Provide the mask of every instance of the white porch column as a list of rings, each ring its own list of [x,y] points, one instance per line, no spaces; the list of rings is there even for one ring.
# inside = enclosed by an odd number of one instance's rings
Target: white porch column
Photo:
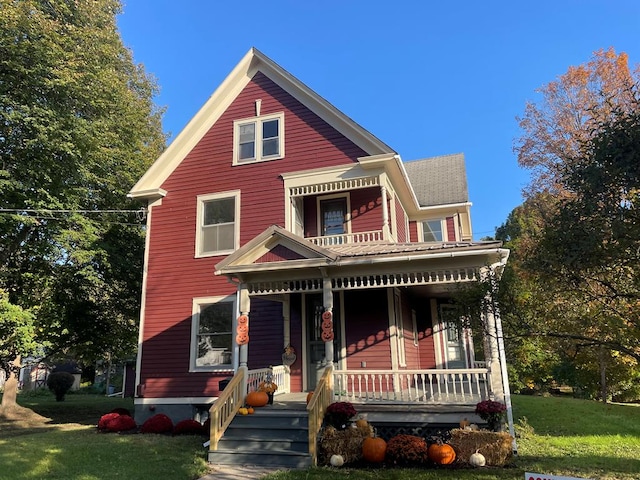
[[[246,284],[242,283],[238,286],[239,308],[240,316],[238,317],[236,329],[236,342],[239,346],[239,369],[244,370],[245,378],[246,379],[248,368],[247,366],[248,358],[249,326],[250,300]],[[242,386],[242,399],[247,395],[247,382],[245,381]]]
[[[382,184],[381,189],[382,212],[383,218],[383,226],[382,224],[383,238],[386,240],[390,239],[391,235],[390,230],[389,219],[388,200],[387,191],[386,187]]]
[[[325,312],[324,312],[322,320],[322,337],[324,341],[325,349],[325,365],[333,365],[334,353],[334,342],[333,313],[333,294],[331,282],[331,279],[324,275],[323,282],[323,304]]]

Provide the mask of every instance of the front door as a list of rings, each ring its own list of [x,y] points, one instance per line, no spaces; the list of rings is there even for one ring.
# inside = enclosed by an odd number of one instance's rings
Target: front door
[[[466,355],[466,351],[461,323],[452,318],[454,309],[445,305],[440,305],[440,311],[441,323],[442,327],[445,359],[446,364],[446,368],[467,368]]]
[[[305,296],[306,309],[305,310],[306,316],[307,374],[306,387],[309,391],[314,390],[325,368],[324,362],[325,356],[325,342],[321,339],[322,329],[322,315],[324,308],[321,294],[309,294]],[[334,294],[333,320],[334,338],[334,362],[338,362],[340,350],[340,320],[339,315],[340,309],[339,296]]]

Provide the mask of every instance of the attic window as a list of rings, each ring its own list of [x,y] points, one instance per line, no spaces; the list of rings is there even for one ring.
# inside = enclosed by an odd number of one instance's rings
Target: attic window
[[[234,165],[267,161],[277,159],[284,157],[284,113],[278,113],[269,115],[234,121],[234,156],[233,163]]]
[[[444,241],[444,235],[443,220],[439,219],[435,220],[422,221],[423,242],[440,242]]]

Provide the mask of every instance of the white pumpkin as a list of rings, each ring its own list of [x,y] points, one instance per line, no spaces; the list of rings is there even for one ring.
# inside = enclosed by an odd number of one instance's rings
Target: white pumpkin
[[[486,462],[484,455],[483,455],[477,451],[471,455],[469,461],[470,465],[471,465],[475,467],[480,467],[485,466]]]
[[[330,459],[330,464],[335,467],[341,467],[344,463],[344,459],[342,455],[332,455]]]

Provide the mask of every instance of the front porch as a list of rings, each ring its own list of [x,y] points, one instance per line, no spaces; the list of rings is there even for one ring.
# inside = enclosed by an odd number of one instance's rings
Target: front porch
[[[378,435],[387,440],[398,433],[426,436],[458,426],[462,419],[475,423],[484,423],[474,412],[476,402],[492,397],[489,368],[438,370],[385,371],[363,370],[334,370],[331,365],[326,367],[309,402],[306,392],[290,392],[289,367],[279,366],[249,371],[241,367],[211,408],[210,413],[211,423],[209,461],[213,463],[243,463],[250,457],[253,463],[265,462],[269,465],[294,466],[316,465],[317,461],[317,441],[327,405],[337,401],[350,401],[358,412],[358,417],[367,419],[376,429]],[[257,409],[250,418],[236,415],[242,405],[247,392],[255,389],[269,377],[279,385],[272,404]],[[245,443],[238,441],[244,436]]]

